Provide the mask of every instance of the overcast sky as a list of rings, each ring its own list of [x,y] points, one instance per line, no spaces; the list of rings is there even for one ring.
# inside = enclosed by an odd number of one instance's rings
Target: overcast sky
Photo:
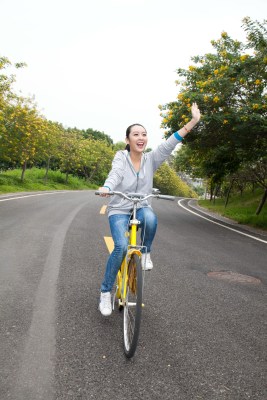
[[[245,41],[245,34],[242,26],[242,19],[247,16],[262,22],[267,16],[267,0],[226,0],[222,1],[168,0],[0,0],[1,19],[0,30],[0,56],[5,56],[13,62],[25,61],[28,67],[16,72],[17,80],[15,88],[25,96],[35,96],[38,108],[46,118],[62,123],[65,127],[90,128],[104,132],[112,137],[114,142],[124,140],[126,127],[133,123],[138,122],[144,125],[148,132],[149,141],[148,146],[153,148],[162,141],[163,131],[160,127],[161,119],[158,105],[175,100],[178,92],[175,82],[178,68],[187,68],[191,57],[212,51],[211,40],[219,38],[222,31],[226,31],[232,38]]]

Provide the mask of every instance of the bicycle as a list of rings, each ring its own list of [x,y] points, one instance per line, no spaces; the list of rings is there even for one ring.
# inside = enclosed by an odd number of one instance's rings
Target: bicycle
[[[113,300],[113,310],[115,307],[115,298],[117,298],[119,310],[123,310],[123,337],[124,351],[127,358],[131,358],[135,353],[137,347],[141,321],[142,307],[145,305],[142,303],[144,282],[144,269],[142,269],[141,258],[142,254],[147,253],[145,246],[137,245],[137,230],[140,223],[136,217],[137,207],[139,203],[153,197],[154,198],[169,200],[175,200],[174,196],[163,195],[159,194],[157,189],[152,194],[146,195],[139,193],[124,193],[117,191],[111,191],[104,194],[113,195],[117,195],[132,202],[133,206],[132,212],[129,221],[128,230],[126,233],[129,239],[129,243],[126,255],[117,274],[116,281],[116,288]],[[100,195],[102,192],[96,190],[95,194]]]

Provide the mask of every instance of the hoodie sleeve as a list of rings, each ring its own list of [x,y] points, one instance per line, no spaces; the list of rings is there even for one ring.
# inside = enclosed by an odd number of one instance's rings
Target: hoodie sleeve
[[[165,141],[159,145],[156,149],[151,151],[151,155],[153,162],[153,167],[154,171],[170,156],[172,152],[175,148],[178,143],[182,142],[176,138],[173,133],[173,135],[171,136]]]
[[[115,155],[115,156],[112,162],[112,167],[105,182],[103,186],[105,186],[109,187],[111,191],[115,189],[117,186],[122,180],[124,175],[125,169],[125,156],[122,151],[118,151]]]

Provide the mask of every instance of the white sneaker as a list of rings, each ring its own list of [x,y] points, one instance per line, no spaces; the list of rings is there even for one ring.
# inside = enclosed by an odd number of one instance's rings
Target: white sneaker
[[[100,297],[99,309],[102,315],[105,316],[110,316],[112,312],[111,295],[111,293],[109,292],[101,292]]]
[[[153,264],[151,259],[150,257],[150,253],[145,253],[147,254],[142,254],[142,258],[141,261],[143,270],[151,270],[153,268]]]

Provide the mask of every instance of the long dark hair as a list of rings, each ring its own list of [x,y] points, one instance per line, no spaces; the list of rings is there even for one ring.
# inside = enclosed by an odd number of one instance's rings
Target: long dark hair
[[[138,123],[137,123],[130,125],[126,130],[126,138],[129,138],[130,132],[132,127],[135,126],[140,126],[145,129],[144,126]],[[125,151],[126,149],[129,153],[130,151],[130,146],[128,143],[125,148]]]

